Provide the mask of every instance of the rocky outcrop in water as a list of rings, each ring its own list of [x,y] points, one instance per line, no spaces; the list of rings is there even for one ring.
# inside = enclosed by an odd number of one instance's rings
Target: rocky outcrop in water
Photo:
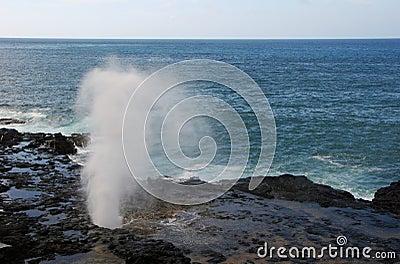
[[[248,189],[250,178],[240,179],[234,187],[235,189],[254,194],[263,197],[271,199],[279,199],[292,201],[309,202],[314,202],[319,204],[324,207],[332,206],[339,207],[343,207],[364,208],[370,204],[368,201],[362,200],[356,200],[352,194],[346,191],[335,189],[329,186],[315,183],[311,181],[304,176],[296,176],[288,174],[285,174],[278,177],[263,177],[263,181],[255,190],[249,191]]]
[[[29,142],[30,148],[34,148],[47,147],[47,150],[55,153],[53,154],[76,154],[77,150],[76,147],[85,147],[89,144],[90,140],[90,135],[86,133],[82,134],[78,134],[76,133],[69,136],[62,135],[61,133],[52,134],[38,133],[20,133],[14,129],[10,129],[0,128],[0,145],[7,146],[11,146],[19,144],[22,141]]]
[[[0,125],[10,125],[19,124],[23,124],[27,123],[25,121],[12,118],[0,118]]]

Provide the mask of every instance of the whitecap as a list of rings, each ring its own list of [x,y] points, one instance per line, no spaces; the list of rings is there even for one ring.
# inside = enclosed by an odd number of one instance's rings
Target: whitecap
[[[317,155],[315,156],[311,156],[314,158],[321,161],[327,162],[332,165],[340,167],[344,167],[345,165],[338,162],[334,160],[332,160],[333,156],[325,155],[327,156],[321,156]]]

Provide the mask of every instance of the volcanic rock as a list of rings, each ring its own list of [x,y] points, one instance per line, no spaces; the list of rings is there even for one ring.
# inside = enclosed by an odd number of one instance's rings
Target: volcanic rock
[[[91,140],[90,135],[89,133],[84,133],[80,134],[76,133],[73,133],[69,138],[74,142],[75,146],[82,148],[87,147],[89,144]]]
[[[387,211],[400,215],[400,179],[399,181],[390,183],[390,186],[385,187],[378,189],[376,193],[374,195],[374,199],[372,200],[372,204],[374,208],[379,209],[387,210]]]
[[[6,125],[19,124],[23,124],[27,123],[25,121],[12,118],[0,118],[0,125]]]
[[[53,134],[53,138],[47,141],[49,147],[54,149],[55,153],[58,154],[76,154],[77,150],[73,141],[60,133]]]
[[[250,178],[240,179],[233,188],[239,190],[257,195],[263,197],[271,199],[279,199],[304,202],[314,202],[319,204],[324,207],[332,206],[339,207],[349,207],[362,208],[366,206],[367,202],[360,200],[356,200],[352,194],[346,191],[335,189],[329,186],[315,183],[311,181],[304,176],[296,176],[288,174],[286,174],[276,177],[266,176],[258,187],[251,191],[248,189]]]
[[[0,145],[7,146],[12,146],[17,144],[22,140],[22,136],[18,131],[14,129],[10,129],[0,128]]]

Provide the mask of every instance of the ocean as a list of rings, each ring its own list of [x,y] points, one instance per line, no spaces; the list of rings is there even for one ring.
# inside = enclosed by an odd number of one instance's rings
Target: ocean
[[[78,132],[91,132],[87,117],[76,111],[75,105],[80,84],[86,73],[92,69],[103,65],[111,58],[116,58],[120,64],[130,66],[149,74],[172,63],[192,59],[212,59],[232,64],[245,72],[255,80],[267,97],[275,117],[277,138],[275,157],[268,175],[277,175],[285,173],[305,175],[313,181],[348,191],[359,198],[372,199],[376,189],[400,179],[400,39],[340,40],[80,40],[48,39],[0,39],[0,118],[16,118],[27,122],[22,125],[10,125],[21,131],[40,132],[61,132],[67,134]],[[249,113],[248,105],[224,88],[209,83],[193,87],[197,94],[211,94],[228,102],[244,117],[248,131],[254,130],[256,119]],[[250,171],[258,152],[257,130],[254,134],[255,141],[251,147]],[[220,160],[216,160],[216,164],[223,164],[225,159],[222,151]],[[222,135],[217,143],[223,143],[225,139]]]

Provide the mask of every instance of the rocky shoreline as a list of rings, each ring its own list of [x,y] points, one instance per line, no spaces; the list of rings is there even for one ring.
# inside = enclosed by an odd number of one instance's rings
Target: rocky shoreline
[[[36,133],[21,133],[16,130],[1,128],[0,136],[0,263],[188,263],[193,262],[218,263],[222,262],[235,263],[265,263],[265,259],[259,259],[255,251],[268,238],[271,242],[291,244],[300,243],[322,244],[334,240],[337,235],[345,233],[362,246],[371,243],[378,249],[397,251],[397,258],[388,261],[394,263],[400,260],[400,180],[378,190],[372,201],[356,199],[350,193],[312,182],[303,176],[283,175],[276,177],[265,177],[261,185],[253,191],[248,191],[248,179],[242,179],[225,195],[207,204],[188,208],[168,205],[153,199],[151,217],[149,212],[131,213],[125,217],[127,224],[122,228],[110,230],[91,224],[86,208],[84,194],[80,181],[81,166],[73,162],[68,155],[76,154],[76,146],[85,147],[90,141],[89,135],[75,134],[71,135]],[[313,262],[309,260],[285,260],[308,263]],[[198,242],[192,240],[198,236]],[[203,237],[206,243],[201,243]]]
[[[80,182],[80,166],[71,161],[67,154],[76,154],[75,145],[82,146],[88,143],[87,135],[74,135],[67,137],[60,134],[28,133],[21,133],[12,129],[0,129],[0,236],[0,242],[4,244],[0,250],[0,263],[39,263],[44,260],[55,259],[60,256],[72,255],[90,252],[96,249],[95,253],[105,260],[111,258],[113,263],[122,263],[123,258],[127,263],[190,263],[190,259],[184,256],[182,252],[170,243],[136,236],[123,229],[108,230],[91,224],[86,208],[84,195]],[[125,246],[121,248],[120,244]]]

